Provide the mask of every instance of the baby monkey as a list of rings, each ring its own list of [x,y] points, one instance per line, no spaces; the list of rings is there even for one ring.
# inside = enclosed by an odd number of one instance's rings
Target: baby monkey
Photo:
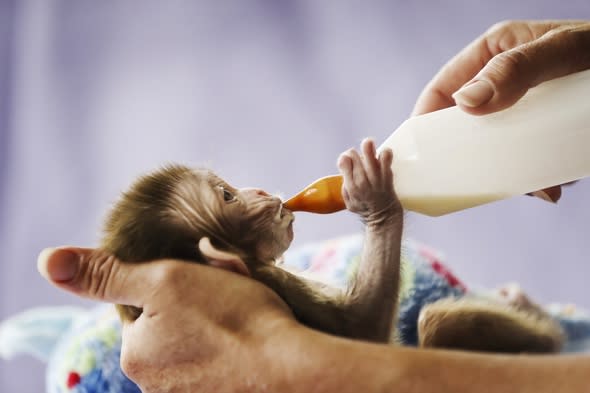
[[[349,210],[359,215],[365,225],[365,244],[358,270],[347,290],[332,288],[320,283],[304,279],[277,266],[278,262],[293,240],[293,213],[283,207],[282,200],[259,189],[233,187],[207,169],[194,169],[179,165],[172,165],[140,178],[121,198],[110,213],[106,222],[102,247],[125,262],[134,263],[166,258],[171,258],[206,264],[252,277],[274,290],[288,305],[297,319],[307,326],[335,335],[381,342],[389,342],[396,311],[400,271],[400,252],[403,212],[393,189],[392,150],[385,150],[377,157],[373,141],[365,140],[361,146],[362,154],[352,149],[341,155],[338,163],[344,177],[343,194]],[[142,310],[120,304],[117,308],[123,321],[132,321],[139,317]]]
[[[404,213],[394,190],[391,166],[393,153],[386,148],[377,156],[374,143],[366,139],[361,145],[360,153],[352,148],[341,155],[337,163],[344,179],[343,194],[348,210],[359,215],[365,225],[365,236],[361,259],[355,275],[344,291],[295,275],[276,265],[293,240],[293,214],[285,208],[279,198],[255,188],[234,188],[209,170],[172,165],[138,179],[113,208],[107,219],[102,247],[124,262],[135,263],[167,258],[179,259],[224,269],[256,279],[275,291],[288,305],[297,319],[309,327],[335,335],[383,343],[391,341],[397,308],[400,276],[400,253]],[[512,352],[549,352],[558,350],[561,343],[561,332],[548,315],[521,310],[513,305],[507,306],[463,299],[436,302],[424,308],[418,326],[421,346]],[[142,309],[118,304],[117,309],[123,321],[133,321],[141,315]]]

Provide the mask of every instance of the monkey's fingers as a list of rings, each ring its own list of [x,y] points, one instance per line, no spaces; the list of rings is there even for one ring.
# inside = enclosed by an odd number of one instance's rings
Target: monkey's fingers
[[[378,158],[381,169],[380,168],[383,182],[388,185],[393,183],[393,172],[392,168],[393,158],[393,151],[388,147],[383,149],[380,153]]]
[[[347,208],[350,209],[351,205],[352,196],[349,191],[354,187],[355,183],[353,175],[353,171],[354,163],[350,153],[352,149],[340,154],[337,165],[343,177],[342,196]]]
[[[352,172],[353,184],[351,184],[355,189],[360,190],[364,190],[368,187],[369,181],[365,168],[363,164],[363,159],[358,151],[354,149],[350,149],[346,154],[348,154],[352,162]]]
[[[58,288],[71,292],[79,296],[96,300],[142,307],[144,302],[141,295],[150,284],[150,272],[146,272],[146,265],[138,264],[124,264],[111,255],[101,250],[85,248],[65,247],[63,248],[49,248],[42,251],[38,258],[38,269],[41,275]]]
[[[369,138],[367,138],[362,141],[361,146],[362,156],[362,160],[364,164],[367,177],[370,183],[374,187],[380,184],[380,172],[381,167],[377,157],[376,152],[374,141]]]

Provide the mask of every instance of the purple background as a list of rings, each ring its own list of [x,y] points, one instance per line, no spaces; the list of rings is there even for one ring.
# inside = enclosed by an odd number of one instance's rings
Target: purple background
[[[63,244],[96,245],[104,212],[135,176],[168,161],[210,165],[237,187],[254,185],[288,196],[319,176],[334,173],[337,155],[369,135],[382,142],[408,115],[422,87],[447,60],[496,21],[521,18],[590,18],[590,4],[587,0],[460,1],[217,1],[116,2],[112,1],[0,0],[0,319],[31,306],[80,303],[76,298],[50,287],[36,272],[36,256],[43,247]],[[469,284],[493,286],[506,281],[517,281],[542,301],[576,302],[590,307],[586,286],[590,270],[587,246],[590,223],[590,182],[584,181],[568,189],[558,207],[524,196],[436,219],[408,214],[406,234],[442,250],[455,272]],[[358,220],[347,212],[329,216],[298,215],[295,244],[361,230]],[[43,392],[43,365],[26,357],[0,363],[0,392]]]

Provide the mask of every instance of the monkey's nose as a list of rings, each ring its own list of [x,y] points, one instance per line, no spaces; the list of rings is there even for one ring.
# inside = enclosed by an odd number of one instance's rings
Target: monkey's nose
[[[251,195],[262,196],[267,197],[271,195],[261,189],[255,188],[247,188],[243,190],[246,193]]]

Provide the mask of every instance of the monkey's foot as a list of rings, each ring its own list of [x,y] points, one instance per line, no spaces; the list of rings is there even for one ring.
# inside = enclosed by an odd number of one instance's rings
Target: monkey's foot
[[[499,301],[517,309],[543,315],[545,312],[541,306],[531,300],[529,296],[524,291],[518,283],[508,283],[498,288],[495,293]]]

